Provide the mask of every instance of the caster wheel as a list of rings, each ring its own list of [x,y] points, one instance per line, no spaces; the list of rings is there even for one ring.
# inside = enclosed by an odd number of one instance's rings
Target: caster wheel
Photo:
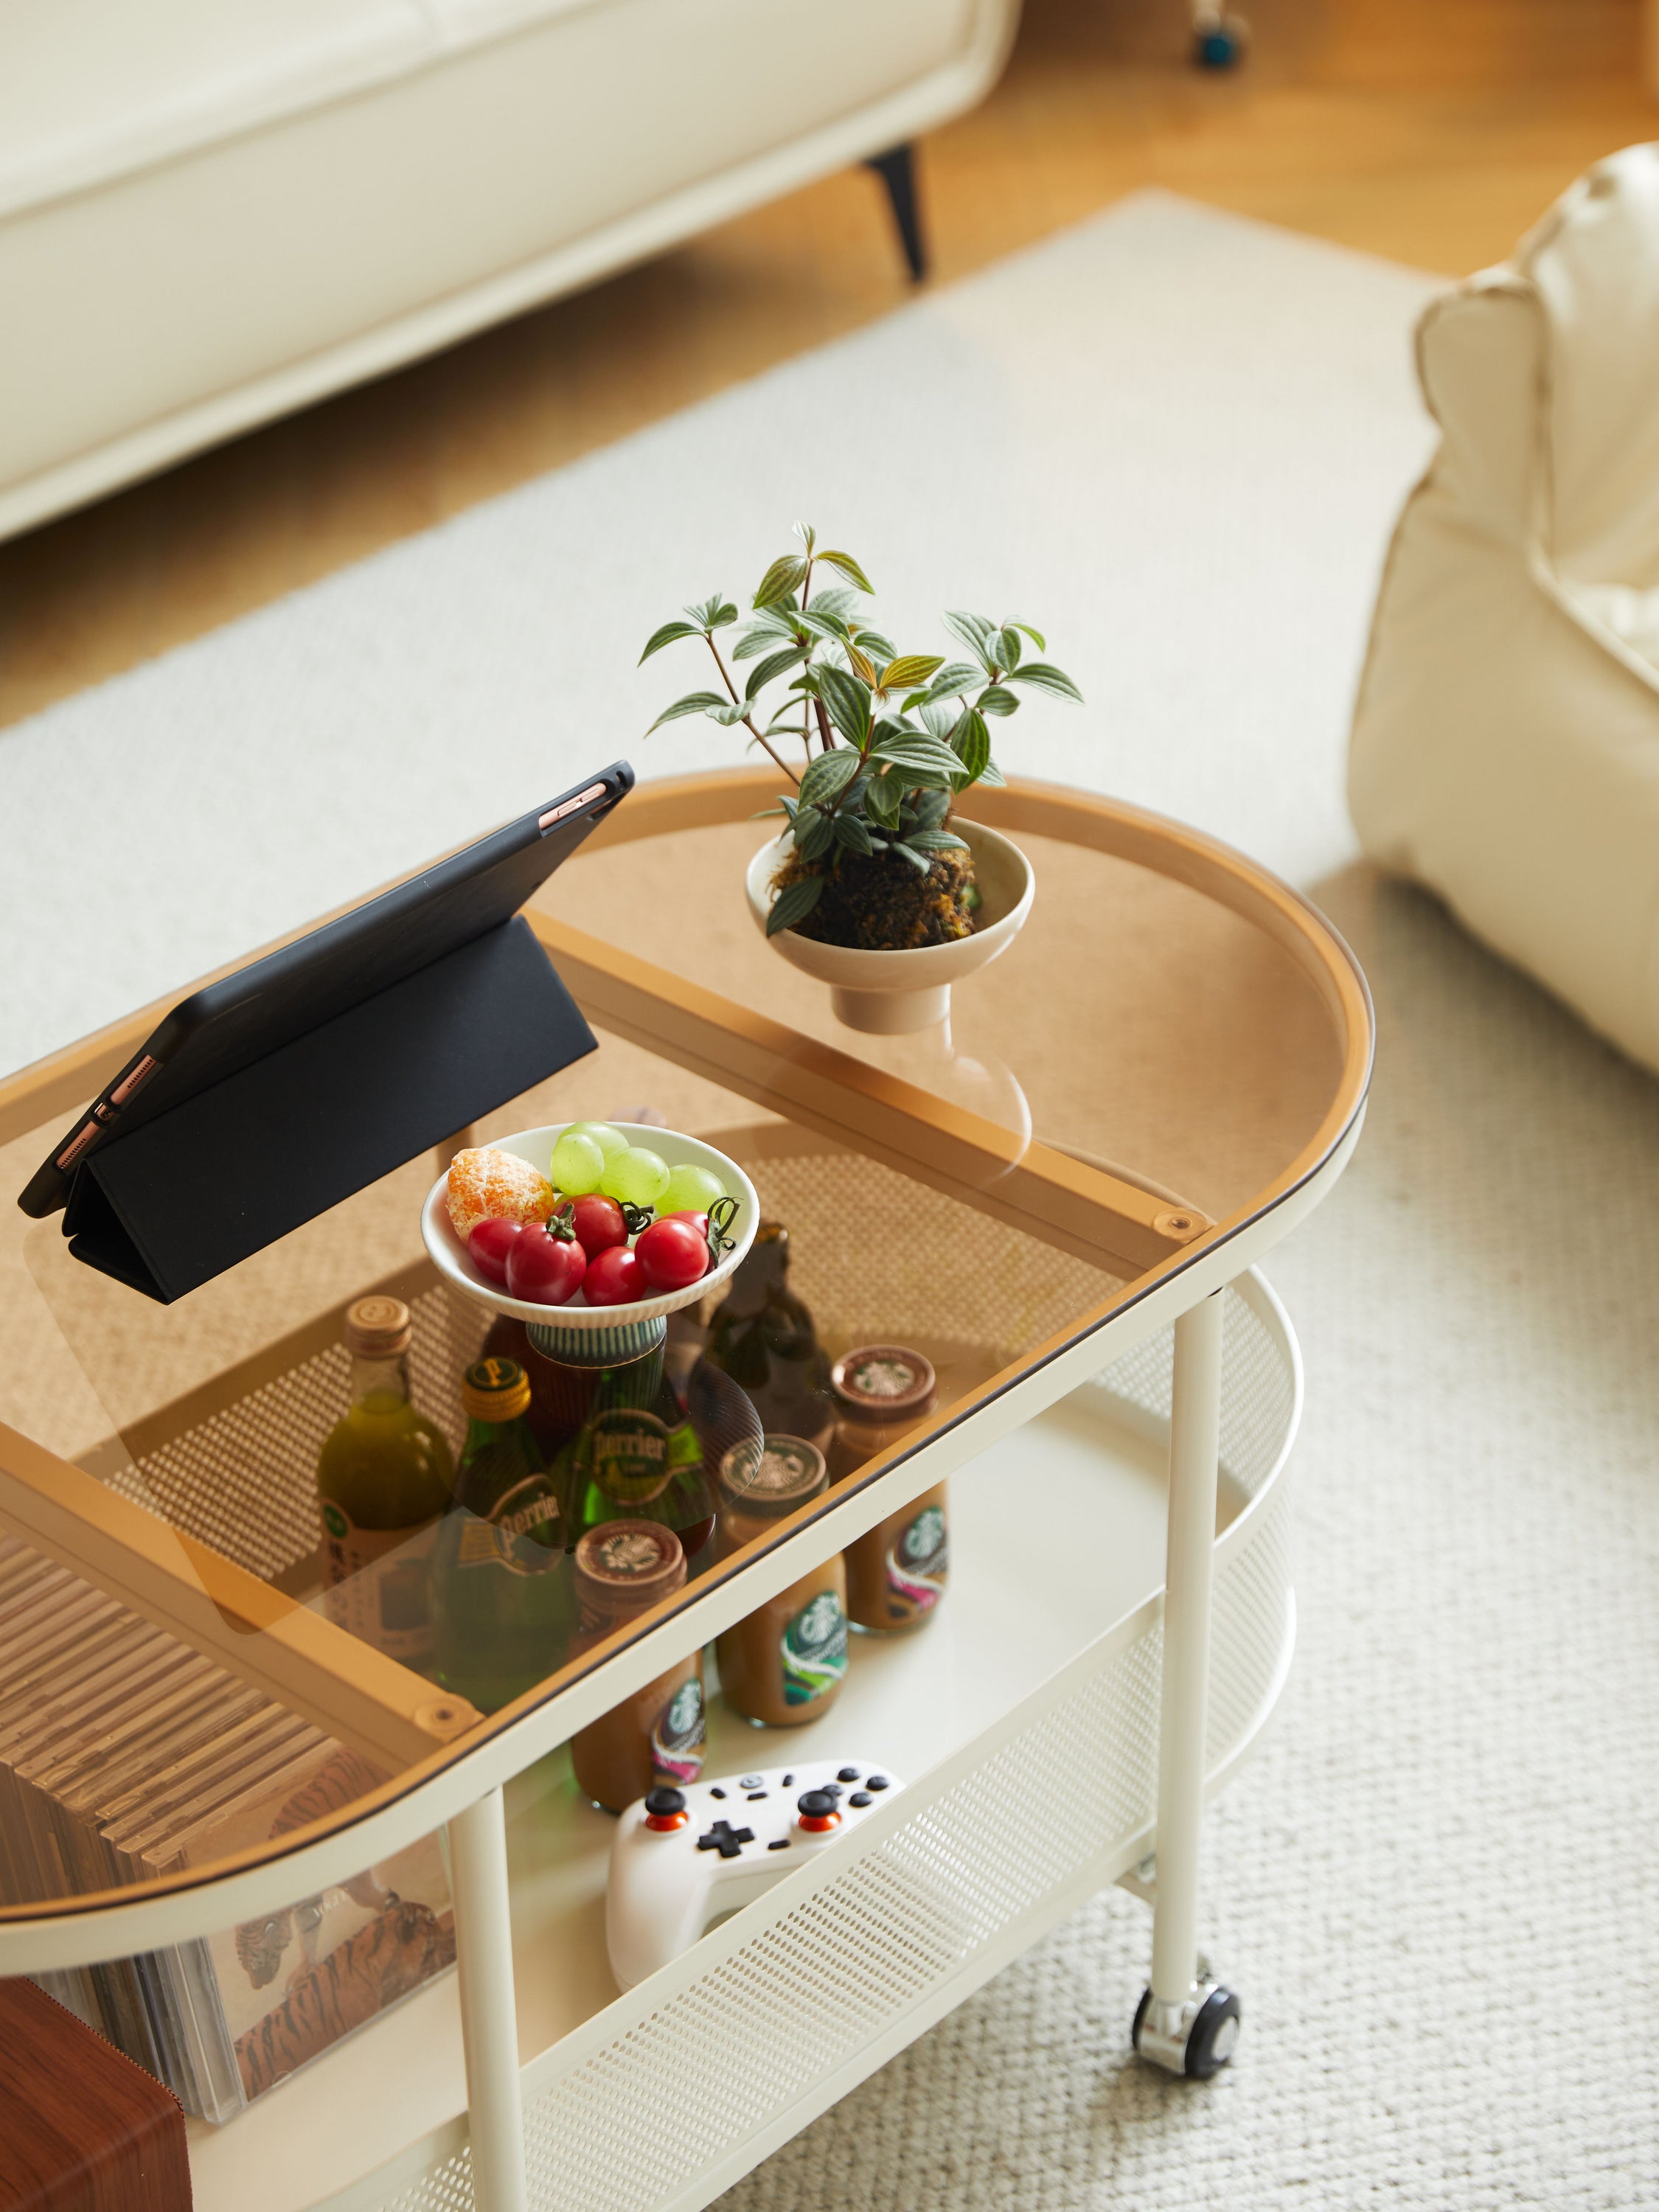
[[[1183,2015],[1184,2033],[1164,2038],[1146,2031],[1152,1999],[1150,1988],[1143,1991],[1132,2027],[1132,2044],[1136,2052],[1168,2070],[1194,2080],[1209,2080],[1229,2062],[1237,2046],[1242,2027],[1242,2006],[1237,1995],[1219,1984],[1200,1983]]]
[[[1212,71],[1230,70],[1243,59],[1245,44],[1243,27],[1237,20],[1218,15],[1200,23],[1195,30],[1193,48],[1193,60],[1197,68]]]
[[[1186,2074],[1189,2079],[1209,2079],[1231,2060],[1242,2030],[1242,2006],[1237,1995],[1224,1987],[1214,1987],[1200,2009],[1188,2034],[1186,2054]]]

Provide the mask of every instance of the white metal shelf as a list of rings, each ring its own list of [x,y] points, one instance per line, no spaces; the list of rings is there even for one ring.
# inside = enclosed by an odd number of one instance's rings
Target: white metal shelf
[[[971,1776],[988,1808],[1011,1786],[995,1773],[1050,1735],[1057,1746],[1048,1786],[1085,1805],[1104,1776],[1111,1786],[1100,1832],[1083,1849],[1065,1802],[1047,1809],[1066,1848],[1031,1893],[993,1869],[979,1879],[1018,1901],[1000,1913],[969,1893],[953,1899],[950,1839],[963,1808],[927,1814],[946,1863],[908,1875],[958,1929],[943,1955],[801,2094],[820,2110],[1090,1889],[1121,1873],[1146,1846],[1154,1782],[1158,1633],[1166,1519],[1167,1334],[992,1444],[952,1477],[952,1588],[938,1621],[911,1639],[858,1639],[843,1695],[824,1720],[798,1731],[751,1729],[716,1699],[711,1709],[710,1773],[843,1752],[884,1760],[913,1784],[856,1854],[826,1854],[822,1881],[852,1881],[884,1838],[902,1863],[931,1798],[942,1803]],[[198,2211],[466,2212],[465,2088],[456,1984],[447,1978],[270,2094],[225,2128],[191,2130]],[[798,1877],[625,1998],[617,1998],[604,1954],[603,1890],[612,1822],[579,1801],[560,1750],[509,1786],[507,1805],[520,2041],[531,2148],[560,2141],[571,2100],[588,2112],[617,2039],[671,2002],[716,2003],[736,1946],[805,1909]],[[1267,1286],[1249,1278],[1229,1298],[1230,1330],[1210,1759],[1212,1779],[1246,1750],[1283,1680],[1293,1624],[1280,1472],[1297,1420],[1300,1382],[1293,1338]],[[672,2202],[700,2204],[804,2120],[799,2094],[724,2140],[685,2148]],[[669,2203],[597,2128],[585,2142],[584,2159],[611,2160],[600,2192],[568,2174],[569,2194],[531,2187],[537,2212]],[[988,1848],[968,1818],[961,1829],[969,1857]]]

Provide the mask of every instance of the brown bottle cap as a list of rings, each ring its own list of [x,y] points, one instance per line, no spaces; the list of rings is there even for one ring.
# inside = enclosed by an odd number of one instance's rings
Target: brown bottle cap
[[[831,1371],[832,1386],[842,1413],[857,1421],[887,1422],[907,1417],[919,1417],[932,1409],[936,1393],[936,1377],[932,1364],[916,1351],[895,1346],[878,1345],[856,1348],[835,1363]]]
[[[579,1603],[590,1625],[626,1618],[640,1613],[679,1589],[686,1581],[687,1564],[678,1536],[659,1523],[640,1520],[619,1520],[603,1523],[586,1534],[576,1544],[574,1558]]]
[[[723,1499],[749,1513],[772,1516],[785,1515],[818,1495],[828,1484],[827,1465],[823,1453],[810,1441],[786,1435],[767,1435],[763,1440],[746,1439],[732,1447],[720,1462],[719,1478]]]
[[[516,1361],[503,1357],[482,1359],[465,1370],[460,1394],[462,1407],[468,1418],[496,1424],[508,1422],[526,1412],[532,1399],[531,1385],[524,1370]]]
[[[404,1302],[387,1296],[375,1295],[361,1298],[347,1309],[344,1319],[344,1339],[349,1350],[356,1357],[383,1359],[397,1357],[408,1350],[413,1335],[410,1312]]]

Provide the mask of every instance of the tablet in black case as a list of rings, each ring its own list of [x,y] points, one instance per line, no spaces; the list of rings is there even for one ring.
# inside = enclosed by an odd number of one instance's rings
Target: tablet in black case
[[[620,762],[568,796],[184,1003],[149,1041],[167,1057],[143,1111],[105,1127],[65,1173],[58,1146],[19,1201],[31,1213],[63,1206],[72,1256],[163,1304],[175,1300],[596,1048],[596,1041],[526,921],[513,912],[632,786],[632,772]],[[118,1076],[99,1104],[120,1098]]]

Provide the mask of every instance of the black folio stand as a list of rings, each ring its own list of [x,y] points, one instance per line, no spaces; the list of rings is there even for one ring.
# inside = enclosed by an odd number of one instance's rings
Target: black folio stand
[[[62,1225],[75,1258],[164,1304],[175,1300],[596,1048],[597,1042],[524,919],[515,916],[93,1153],[76,1173]]]

